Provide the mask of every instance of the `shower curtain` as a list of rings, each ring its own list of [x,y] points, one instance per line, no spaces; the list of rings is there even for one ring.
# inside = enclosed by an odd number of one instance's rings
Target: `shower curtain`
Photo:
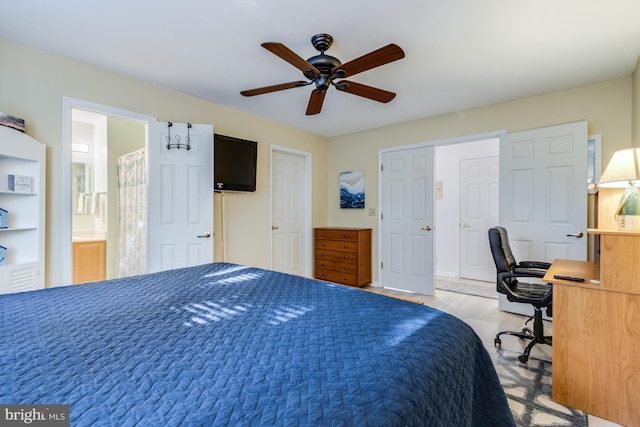
[[[147,269],[147,194],[146,171],[146,151],[144,148],[118,158],[117,164],[118,184],[117,200],[119,233],[118,237],[116,275],[118,277],[126,277],[146,273]]]

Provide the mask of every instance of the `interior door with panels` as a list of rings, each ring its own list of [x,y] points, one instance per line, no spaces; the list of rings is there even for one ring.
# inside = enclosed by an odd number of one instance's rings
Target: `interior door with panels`
[[[429,146],[425,147],[384,152],[382,158],[382,199],[381,242],[382,248],[381,279],[383,287],[399,289],[430,295],[434,294],[434,162],[434,148]]]
[[[149,216],[148,242],[149,272],[155,272],[213,262],[213,195],[214,191],[213,174],[213,126],[182,123],[174,123],[169,127],[167,122],[150,122],[148,156],[149,186],[148,190]],[[180,148],[172,144],[181,144]],[[188,137],[189,148],[186,147]]]
[[[272,268],[277,271],[302,276],[306,275],[305,259],[308,246],[305,230],[305,183],[304,168],[305,160],[302,156],[278,151],[274,151],[272,157]]]
[[[551,262],[555,259],[585,260],[587,255],[587,159],[588,125],[586,121],[508,134],[500,136],[500,200],[499,221],[508,231],[511,248],[517,260],[535,260]],[[509,311],[521,312],[523,305],[510,303],[501,295],[500,308]]]

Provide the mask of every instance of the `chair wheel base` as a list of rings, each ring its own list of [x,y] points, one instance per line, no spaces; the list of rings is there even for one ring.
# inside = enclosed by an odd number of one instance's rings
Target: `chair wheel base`
[[[526,355],[522,355],[518,356],[519,361],[523,363],[527,363],[528,361],[528,356]]]
[[[498,348],[501,346],[501,340],[499,338],[495,338],[494,342],[494,346]]]

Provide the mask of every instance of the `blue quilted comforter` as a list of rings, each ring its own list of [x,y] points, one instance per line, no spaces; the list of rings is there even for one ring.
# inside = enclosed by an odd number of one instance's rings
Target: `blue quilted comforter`
[[[464,322],[432,308],[351,288],[250,267],[217,263],[142,276],[0,296],[0,404],[69,404],[71,425],[156,426],[467,426],[514,426],[513,419],[489,356],[476,334]]]

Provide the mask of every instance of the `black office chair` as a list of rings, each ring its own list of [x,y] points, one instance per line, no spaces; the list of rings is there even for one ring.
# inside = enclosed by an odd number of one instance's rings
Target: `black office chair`
[[[500,347],[501,342],[500,336],[504,334],[511,335],[531,341],[525,349],[523,354],[519,356],[519,360],[525,364],[528,360],[530,352],[534,345],[541,343],[542,344],[552,345],[552,336],[544,336],[542,308],[546,310],[548,316],[552,315],[552,284],[522,282],[517,278],[542,278],[551,264],[546,262],[532,261],[524,261],[517,263],[510,248],[506,229],[498,226],[489,230],[489,241],[497,272],[497,292],[506,294],[508,301],[530,304],[534,307],[534,315],[527,320],[521,332],[509,331],[502,331],[497,334],[494,342],[496,347]],[[526,325],[532,319],[534,320],[533,331]]]

